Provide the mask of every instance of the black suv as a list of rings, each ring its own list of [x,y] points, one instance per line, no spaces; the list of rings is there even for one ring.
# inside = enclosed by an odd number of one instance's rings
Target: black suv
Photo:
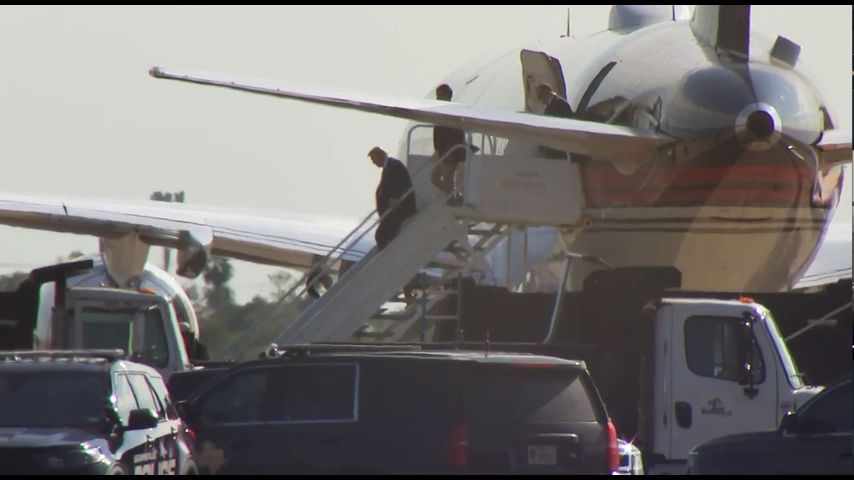
[[[784,417],[779,428],[773,431],[746,433],[721,437],[694,448],[689,454],[688,464],[690,474],[755,474],[778,475],[804,474],[817,475],[825,474],[854,475],[854,445],[852,441],[852,429],[854,425],[854,396],[852,392],[852,378],[847,378],[833,384],[808,401],[796,412],[791,412]]]
[[[607,473],[617,468],[618,457],[616,433],[583,362],[533,355],[451,351],[423,351],[417,348],[341,350],[312,347],[291,350],[278,358],[252,361],[229,369],[178,406],[186,421],[197,434],[199,467],[202,473],[256,474],[335,473],[551,473]]]
[[[152,474],[198,473],[192,457],[192,433],[187,430],[170,401],[163,380],[157,371],[147,366],[123,360],[121,351],[53,352],[0,352],[0,474],[36,473],[47,474]]]

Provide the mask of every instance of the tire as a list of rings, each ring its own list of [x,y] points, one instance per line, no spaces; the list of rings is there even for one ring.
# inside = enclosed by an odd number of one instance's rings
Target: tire
[[[127,467],[120,463],[117,463],[111,467],[108,474],[111,475],[129,475],[130,473]]]
[[[187,460],[180,474],[181,475],[199,475],[199,471],[198,468],[194,462],[190,460]]]

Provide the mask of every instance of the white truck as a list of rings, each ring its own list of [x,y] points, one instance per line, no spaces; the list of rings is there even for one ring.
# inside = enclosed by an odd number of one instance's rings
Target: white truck
[[[191,369],[192,357],[182,337],[181,322],[189,326],[190,334],[197,341],[199,332],[197,319],[188,296],[174,278],[164,271],[150,264],[146,264],[142,274],[130,287],[117,288],[108,273],[100,255],[84,260],[35,269],[15,292],[0,292],[0,330],[2,338],[0,349],[8,350],[33,348],[41,350],[60,349],[123,349],[132,359],[155,367],[166,379],[174,372]]]
[[[554,325],[547,320],[555,298],[546,294],[516,294],[492,287],[477,287],[463,292],[462,322],[455,326],[467,345],[487,345],[490,350],[527,351],[585,361],[622,438],[633,442],[643,451],[643,464],[652,472],[685,472],[688,453],[694,446],[721,435],[776,428],[787,411],[795,409],[823,389],[805,384],[770,311],[750,298],[719,299],[690,296],[686,293],[660,291],[661,268],[650,274],[639,267],[594,273],[585,284],[585,291],[565,293],[563,310]],[[550,336],[550,342],[536,341]]]

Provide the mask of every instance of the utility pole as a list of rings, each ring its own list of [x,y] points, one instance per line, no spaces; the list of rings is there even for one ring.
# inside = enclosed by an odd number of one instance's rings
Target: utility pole
[[[167,192],[155,191],[150,196],[150,200],[156,201],[171,202],[184,203],[185,197],[185,191],[173,192]],[[170,266],[170,258],[171,256],[169,248],[164,248],[164,270],[169,272]]]

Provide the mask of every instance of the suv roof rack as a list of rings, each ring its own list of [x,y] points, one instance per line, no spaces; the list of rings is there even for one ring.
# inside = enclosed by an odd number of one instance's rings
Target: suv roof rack
[[[504,353],[528,353],[536,355],[549,355],[548,349],[549,345],[535,342],[499,342],[495,343],[480,341],[454,341],[452,342],[372,343],[334,342],[287,345],[281,346],[273,343],[261,354],[260,358],[274,358],[286,356],[306,355],[328,353],[411,352],[427,352],[439,350],[456,350],[469,352]],[[578,344],[575,348],[592,348],[586,344]]]
[[[124,350],[120,349],[94,349],[90,350],[63,350],[43,351],[37,350],[15,351],[4,351],[0,352],[0,361],[40,360],[67,359],[101,359],[109,361],[114,361],[118,359],[124,359],[126,356]]]
[[[407,352],[422,351],[422,346],[418,344],[412,344],[400,343],[402,344],[342,343],[302,344],[279,346],[273,342],[263,354],[261,358],[276,358],[286,356],[297,356],[325,353],[350,352],[358,353],[363,352]]]

